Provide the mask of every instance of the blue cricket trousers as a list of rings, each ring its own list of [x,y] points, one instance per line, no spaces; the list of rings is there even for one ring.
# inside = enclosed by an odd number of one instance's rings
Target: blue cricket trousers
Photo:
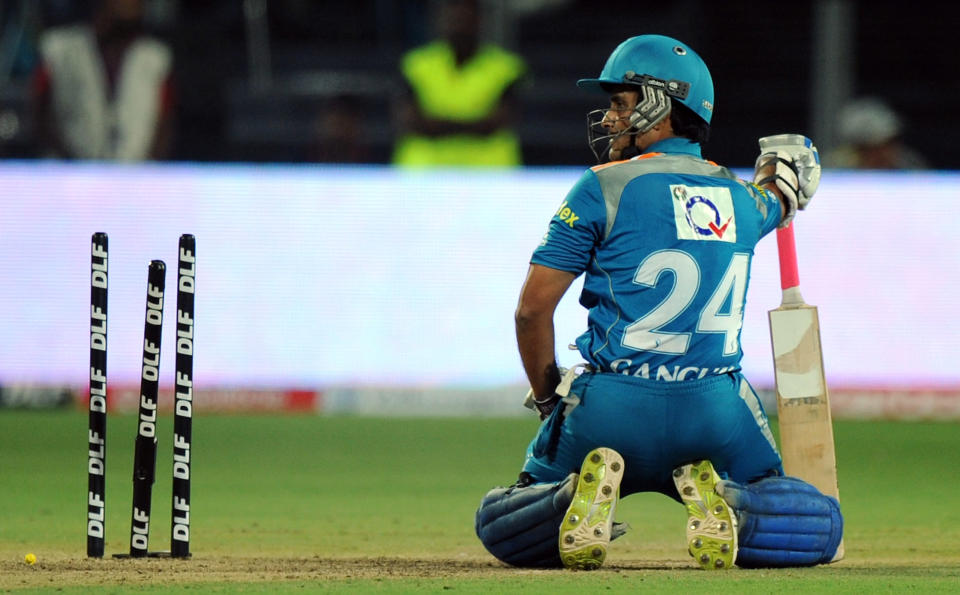
[[[530,473],[537,482],[555,482],[578,470],[586,453],[597,447],[609,447],[619,452],[625,459],[625,474],[621,486],[621,497],[638,492],[659,492],[679,500],[672,479],[673,468],[700,459],[710,459],[720,476],[743,483],[772,475],[783,475],[782,462],[759,398],[741,373],[734,373],[681,382],[660,382],[618,374],[587,372],[574,379],[570,393],[580,399],[564,419],[562,404],[545,420],[528,448],[523,471]]]

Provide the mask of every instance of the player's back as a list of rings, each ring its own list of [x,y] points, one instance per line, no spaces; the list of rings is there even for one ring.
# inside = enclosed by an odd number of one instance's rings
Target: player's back
[[[754,245],[779,222],[779,207],[771,196],[738,180],[729,170],[689,154],[654,154],[594,168],[606,212],[606,224],[587,268],[581,303],[590,309],[590,328],[577,342],[585,358],[602,370],[666,381],[688,380],[738,369],[741,356],[739,337]]]

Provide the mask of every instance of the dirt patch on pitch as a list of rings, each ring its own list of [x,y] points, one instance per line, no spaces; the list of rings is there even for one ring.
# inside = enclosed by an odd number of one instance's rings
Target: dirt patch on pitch
[[[349,558],[338,559],[317,557],[297,559],[263,558],[197,557],[187,560],[177,560],[160,558],[140,559],[45,559],[30,567],[23,562],[0,561],[0,589],[12,589],[46,587],[58,588],[74,586],[155,586],[165,584],[217,583],[222,582],[254,583],[280,581],[322,581],[358,579],[489,577],[507,574],[514,575],[556,571],[522,570],[508,567],[489,558],[463,559]],[[679,569],[690,565],[661,560],[652,565],[660,569]],[[610,565],[609,570],[650,568],[650,561],[638,567]]]
[[[0,561],[0,589],[107,585],[122,586],[201,583],[208,582],[249,582],[341,580],[348,579],[475,576],[504,571],[505,567],[491,560],[453,560],[447,559],[425,560],[390,558],[356,558],[350,559],[314,558],[294,559],[260,558],[195,557],[188,560],[158,559],[47,559],[30,566],[22,562]]]

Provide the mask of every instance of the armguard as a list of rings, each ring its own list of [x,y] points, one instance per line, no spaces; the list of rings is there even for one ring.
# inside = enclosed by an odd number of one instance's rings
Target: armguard
[[[842,539],[843,521],[837,500],[820,492],[812,485],[794,477],[771,477],[746,485],[726,480],[717,484],[717,492],[735,509],[738,519],[738,536],[739,546],[736,563],[739,567],[753,568],[812,566],[831,562]]]

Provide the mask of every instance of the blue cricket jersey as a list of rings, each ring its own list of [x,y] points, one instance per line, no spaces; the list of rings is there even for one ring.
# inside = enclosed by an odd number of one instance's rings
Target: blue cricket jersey
[[[753,251],[760,238],[775,229],[781,219],[779,201],[772,193],[738,179],[728,169],[702,159],[699,145],[683,138],[669,138],[652,145],[645,154],[633,159],[596,166],[584,173],[555,214],[539,247],[534,252],[531,263],[586,276],[580,303],[589,310],[588,330],[575,341],[583,357],[598,370],[664,381],[690,380],[737,370],[742,354],[739,341]]]

